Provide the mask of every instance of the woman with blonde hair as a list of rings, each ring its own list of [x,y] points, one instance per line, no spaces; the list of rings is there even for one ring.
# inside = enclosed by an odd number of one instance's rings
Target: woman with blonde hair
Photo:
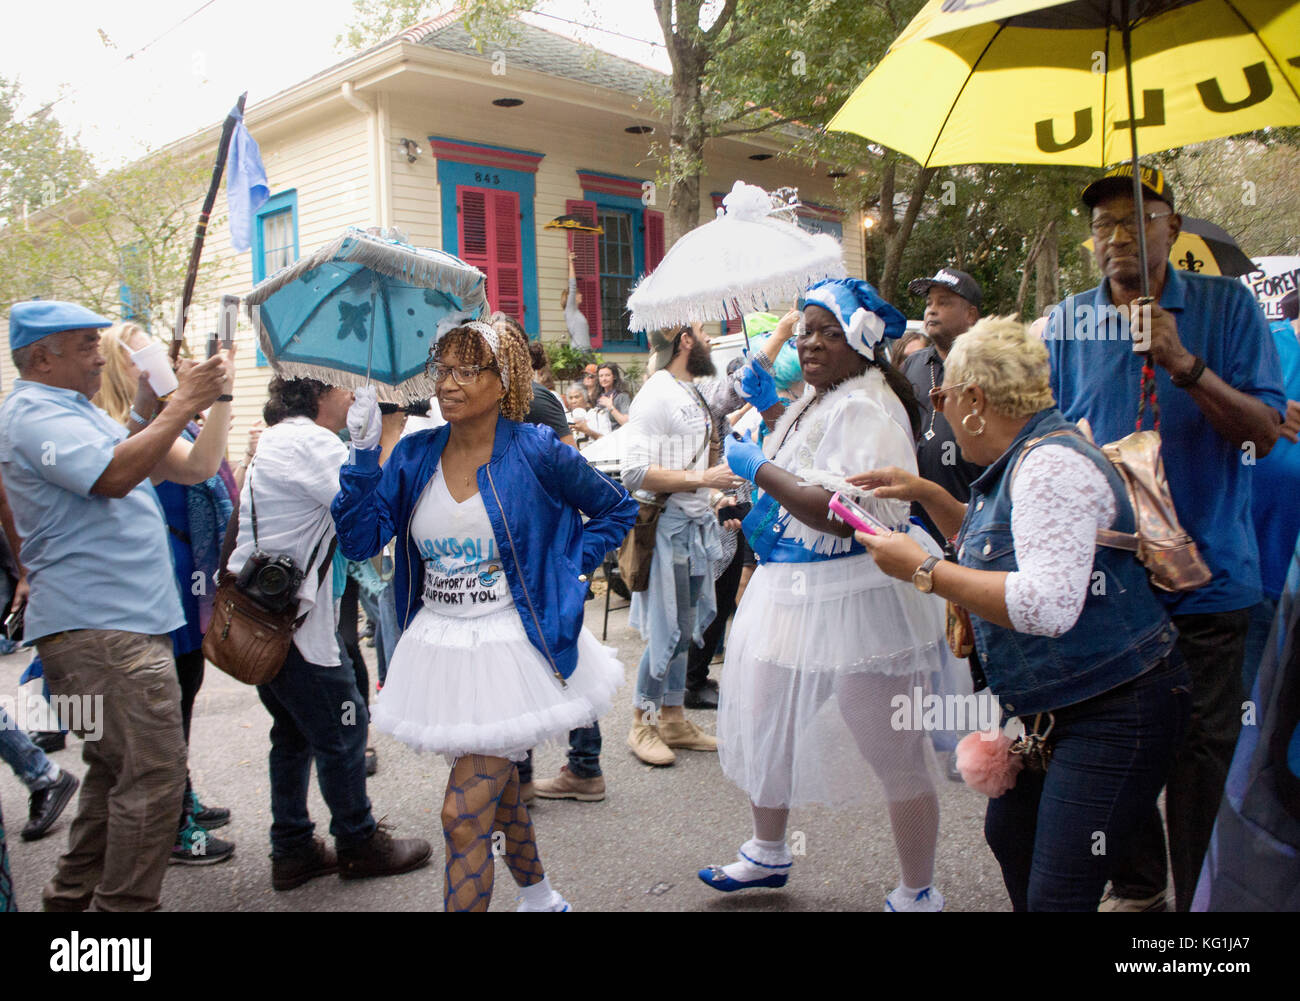
[[[225,531],[239,487],[225,459],[234,376],[232,348],[225,391],[209,411],[202,427],[191,421],[156,471],[166,478],[153,481],[168,527],[178,591],[187,623],[172,634],[173,650],[180,684],[183,730],[188,743],[195,698],[203,680],[202,636],[211,618],[216,577]],[[153,340],[137,323],[120,323],[102,332],[100,346],[105,361],[100,390],[93,402],[133,433],[146,427],[155,415],[159,402],[130,356]],[[171,861],[186,864],[211,864],[231,857],[235,845],[207,833],[230,822],[229,809],[205,806],[194,791],[187,775],[186,795]],[[203,586],[194,586],[201,576]]]
[[[878,498],[918,500],[944,534],[955,539],[958,563],[935,559],[904,534],[856,535],[882,571],[968,609],[981,662],[1005,717],[1018,716],[1044,752],[1027,756],[1019,775],[1004,743],[974,739],[969,758],[959,749],[959,764],[969,781],[977,779],[971,765],[982,764],[990,797],[984,828],[1015,910],[1096,910],[1114,861],[1134,839],[1155,804],[1187,722],[1189,676],[1174,647],[1175,629],[1150,587],[1142,563],[1110,533],[1136,533],[1136,519],[1123,483],[1106,456],[1063,417],[1052,398],[1047,348],[1014,318],[983,318],[956,341],[946,361],[944,384],[930,393],[935,410],[947,416],[964,459],[988,468],[972,483],[970,502],[963,505],[937,485],[893,467],[849,477]]]
[[[493,832],[504,834],[504,860],[521,891],[523,912],[568,910],[544,873],[517,769],[531,747],[594,723],[623,679],[622,664],[582,626],[588,576],[625,537],[636,517],[637,505],[622,488],[597,472],[549,428],[524,422],[534,390],[527,343],[504,326],[474,321],[449,331],[434,346],[427,366],[446,425],[404,437],[380,469],[379,418],[373,391],[359,390],[348,423],[354,445],[351,463],[343,467],[332,510],[342,553],[351,560],[370,558],[397,535],[394,583],[402,634],[373,714],[376,727],[419,749],[442,753],[453,763],[440,813],[446,847],[445,910],[486,911],[494,888]]]

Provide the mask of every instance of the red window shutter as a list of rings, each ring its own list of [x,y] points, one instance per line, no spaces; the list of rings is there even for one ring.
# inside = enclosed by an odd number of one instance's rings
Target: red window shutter
[[[569,236],[569,246],[575,257],[575,271],[577,288],[582,297],[581,311],[588,321],[592,347],[598,350],[602,344],[601,303],[599,261],[599,235],[570,231]],[[592,226],[598,225],[597,205],[593,202],[580,200],[567,200],[565,208],[566,213],[580,219],[585,223]]]
[[[463,187],[457,189],[459,244],[459,257],[477,267],[490,277],[490,256],[488,244],[488,205],[485,190]]]
[[[494,278],[494,295],[490,300],[495,309],[505,312],[523,324],[525,320],[521,249],[521,223],[519,211],[519,195],[515,192],[495,191],[491,193]]]
[[[644,213],[645,245],[645,264],[647,273],[654,271],[662,260],[665,253],[665,221],[663,213],[647,209]]]

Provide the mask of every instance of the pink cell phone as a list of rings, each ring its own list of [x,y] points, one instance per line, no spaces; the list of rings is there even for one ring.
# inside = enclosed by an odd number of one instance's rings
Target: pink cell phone
[[[890,535],[891,529],[850,499],[837,492],[832,497],[828,506],[830,510],[852,527],[872,535]]]

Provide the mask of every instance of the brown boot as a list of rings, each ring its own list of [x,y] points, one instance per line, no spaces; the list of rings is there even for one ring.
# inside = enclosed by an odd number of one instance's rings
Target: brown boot
[[[669,748],[677,748],[701,751],[717,751],[717,738],[707,734],[690,721],[685,719],[667,720],[661,718],[658,727],[660,737]]]
[[[314,838],[309,847],[294,855],[272,856],[272,882],[274,890],[281,891],[293,889],[316,877],[333,874],[339,871],[338,859],[335,853],[320,837]]]
[[[586,802],[596,802],[604,799],[606,786],[604,777],[582,778],[576,776],[564,765],[556,779],[538,781],[535,785],[536,795],[541,798],[556,799],[568,799]]]
[[[401,874],[417,869],[428,862],[432,852],[431,844],[423,839],[393,839],[389,834],[385,825],[379,825],[368,841],[361,845],[350,849],[338,848],[339,876],[344,879],[356,879]]]
[[[658,766],[666,766],[674,764],[676,757],[672,750],[664,743],[656,727],[643,721],[641,713],[637,710],[632,728],[627,739],[627,745],[640,760],[647,764]]]

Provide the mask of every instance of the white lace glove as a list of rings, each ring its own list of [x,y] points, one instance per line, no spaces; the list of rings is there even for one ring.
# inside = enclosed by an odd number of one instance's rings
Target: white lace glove
[[[380,442],[382,424],[375,390],[371,385],[355,390],[354,401],[348,412],[347,425],[353,446],[358,450],[369,450],[377,447]]]

